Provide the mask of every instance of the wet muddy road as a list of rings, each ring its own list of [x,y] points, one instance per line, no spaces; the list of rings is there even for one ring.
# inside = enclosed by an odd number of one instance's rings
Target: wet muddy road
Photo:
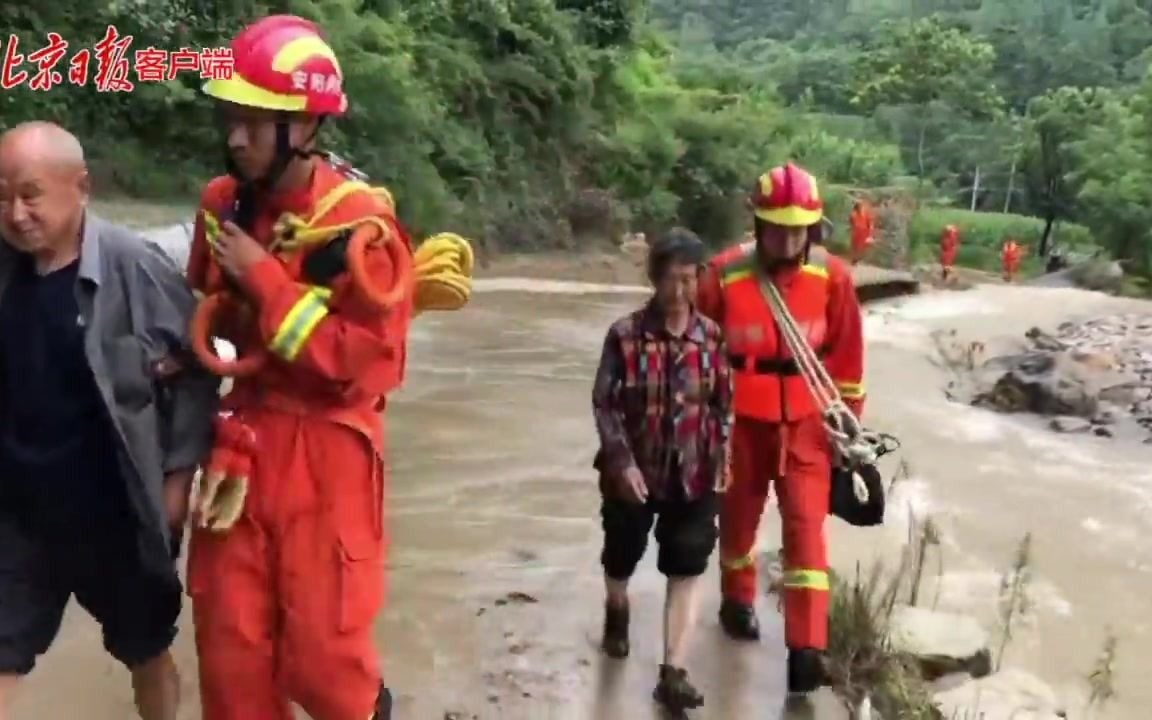
[[[606,325],[636,301],[637,295],[500,294],[479,294],[467,314],[422,317],[414,331],[410,381],[388,412],[393,474],[389,501],[393,535],[389,606],[378,625],[389,681],[398,695],[397,720],[439,720],[446,717],[521,720],[635,720],[659,717],[649,700],[661,655],[660,627],[664,585],[648,557],[634,584],[634,655],[625,662],[603,660],[597,650],[601,616],[598,497],[590,464],[595,445],[590,416],[590,382]],[[127,673],[102,653],[98,627],[73,607],[59,639],[32,677],[18,704],[15,720],[122,720],[133,716]],[[708,699],[698,718],[804,718],[809,713],[782,712],[782,630],[773,605],[766,601],[764,619],[770,638],[756,647],[730,645],[717,625],[718,581],[712,570],[692,670]],[[177,646],[187,702],[182,718],[199,718],[190,627],[186,622]],[[819,719],[843,717],[832,699],[821,697]]]
[[[421,317],[414,332],[410,381],[389,412],[393,470],[390,504],[393,538],[390,602],[378,628],[401,720],[439,720],[446,717],[522,720],[632,720],[656,717],[649,698],[659,660],[662,583],[649,556],[634,584],[634,655],[623,663],[602,660],[595,647],[601,621],[597,495],[590,464],[595,444],[589,409],[590,380],[605,326],[639,299],[635,294],[480,292],[467,313]],[[1075,291],[991,287],[883,303],[869,310],[871,423],[900,435],[914,476],[898,488],[889,528],[863,532],[832,523],[833,563],[843,571],[901,545],[909,512],[934,514],[945,530],[943,570],[938,605],[973,613],[993,625],[998,580],[1023,532],[1034,532],[1036,609],[1019,630],[1008,659],[1039,673],[1075,704],[1086,674],[1109,626],[1120,632],[1119,700],[1108,718],[1147,718],[1152,696],[1140,670],[1152,664],[1149,642],[1152,588],[1152,449],[1049,434],[1038,420],[1000,417],[948,403],[941,394],[947,375],[931,362],[930,329],[954,326],[973,340],[1018,335],[1033,324],[1050,326],[1072,317],[1137,306]],[[691,669],[708,697],[699,719],[805,717],[781,712],[783,649],[774,601],[765,600],[762,615],[770,636],[760,646],[733,646],[722,637],[715,619],[718,598],[712,569]],[[59,640],[27,686],[15,720],[121,720],[132,716],[126,674],[102,654],[97,627],[74,610]],[[187,626],[178,644],[188,703],[182,718],[197,719],[193,652]],[[779,526],[770,509],[765,526],[765,547],[775,547]],[[844,717],[826,703],[817,720]]]

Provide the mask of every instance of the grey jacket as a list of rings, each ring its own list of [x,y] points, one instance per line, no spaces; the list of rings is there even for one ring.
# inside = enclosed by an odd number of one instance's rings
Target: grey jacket
[[[189,355],[188,326],[196,301],[179,268],[157,247],[131,231],[105,221],[89,212],[84,225],[76,294],[81,319],[86,329],[85,343],[87,359],[114,424],[121,470],[131,504],[140,522],[139,548],[143,562],[158,572],[171,572],[170,537],[163,496],[164,474],[198,467],[210,450],[214,414],[218,401],[218,379],[202,372],[195,363],[183,363],[192,369],[159,381],[151,369],[158,360],[169,358],[182,360]],[[17,254],[5,243],[0,243],[0,300],[9,281]]]

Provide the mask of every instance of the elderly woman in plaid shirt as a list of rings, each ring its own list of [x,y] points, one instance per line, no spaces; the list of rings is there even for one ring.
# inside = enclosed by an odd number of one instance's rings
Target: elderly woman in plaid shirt
[[[615,322],[607,332],[593,393],[594,414],[601,445],[594,464],[600,473],[604,543],[602,557],[607,591],[603,648],[610,657],[623,658],[629,654],[627,583],[645,551],[653,523],[658,546],[658,570],[669,579],[665,607],[664,662],[661,666],[655,699],[673,710],[701,707],[704,698],[690,682],[684,666],[688,636],[697,615],[698,578],[704,573],[716,543],[717,494],[727,488],[727,443],[733,423],[730,369],[719,325],[694,310],[697,279],[705,259],[705,248],[696,234],[676,228],[657,241],[649,252],[648,271],[656,293],[643,307]]]

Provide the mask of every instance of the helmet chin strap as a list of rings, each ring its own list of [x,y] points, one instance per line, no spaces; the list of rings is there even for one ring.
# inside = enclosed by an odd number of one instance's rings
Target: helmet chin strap
[[[275,127],[276,134],[273,158],[267,170],[259,178],[251,179],[244,177],[226,146],[225,157],[227,172],[238,181],[238,185],[232,210],[232,222],[246,232],[251,232],[256,215],[257,196],[270,192],[278,183],[293,161],[298,158],[307,158],[321,153],[317,151],[306,151],[292,146],[290,132],[291,117],[286,113],[281,113],[277,119]],[[321,116],[318,120],[316,127],[304,144],[314,139],[326,117]]]

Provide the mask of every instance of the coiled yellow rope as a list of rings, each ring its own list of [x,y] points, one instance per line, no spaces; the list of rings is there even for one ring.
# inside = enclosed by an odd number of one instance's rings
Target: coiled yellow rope
[[[440,233],[425,240],[414,253],[414,268],[416,280],[414,303],[414,314],[419,314],[426,311],[455,311],[465,306],[471,297],[474,254],[470,243],[461,236],[451,233]]]

